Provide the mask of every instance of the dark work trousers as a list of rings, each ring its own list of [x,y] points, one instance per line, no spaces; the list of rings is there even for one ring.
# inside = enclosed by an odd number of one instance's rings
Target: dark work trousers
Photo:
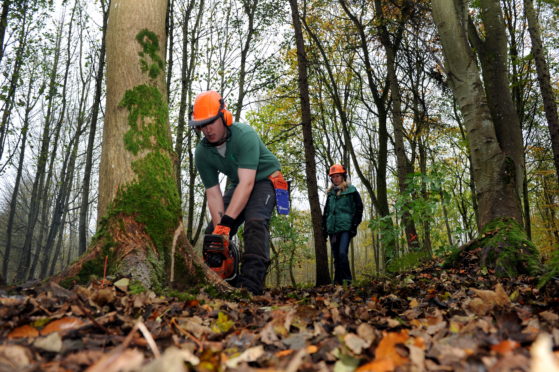
[[[352,238],[349,231],[343,231],[329,236],[334,262],[334,284],[343,284],[346,282],[351,283],[352,279],[348,255],[350,242]]]
[[[255,182],[253,189],[246,206],[239,216],[235,219],[235,224],[231,230],[230,237],[232,237],[236,234],[239,227],[244,221],[244,251],[241,258],[241,262],[240,275],[237,280],[232,283],[237,287],[242,287],[247,289],[254,294],[258,295],[263,293],[267,269],[270,263],[270,239],[268,225],[275,206],[275,192],[270,180],[267,179]],[[232,187],[225,192],[223,197],[225,210],[226,210],[230,202],[236,187]],[[212,233],[214,224],[210,223],[206,229],[206,233]]]

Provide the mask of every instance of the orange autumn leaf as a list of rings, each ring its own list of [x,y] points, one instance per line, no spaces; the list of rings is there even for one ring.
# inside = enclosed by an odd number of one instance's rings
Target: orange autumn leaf
[[[274,355],[279,358],[284,357],[292,354],[295,351],[292,349],[286,349],[288,350],[283,350],[279,351]]]
[[[73,317],[66,317],[51,322],[44,327],[41,331],[41,335],[47,335],[51,333],[76,328],[80,326],[85,323],[81,319]]]
[[[39,331],[35,328],[29,325],[25,325],[16,328],[11,331],[7,336],[8,339],[25,338],[31,338],[38,337],[39,335]]]
[[[383,359],[379,360],[376,360],[372,362],[366,364],[360,367],[355,371],[357,372],[390,372],[394,371],[395,367],[393,361],[388,359]]]
[[[306,349],[307,353],[312,354],[316,353],[318,351],[318,347],[314,345],[310,345],[306,347]]]
[[[375,361],[379,361],[385,359],[392,361],[395,367],[400,366],[409,362],[407,358],[401,356],[397,351],[395,347],[398,344],[403,344],[409,339],[408,330],[403,330],[400,332],[391,332],[389,333],[383,332],[383,337],[375,351]]]
[[[510,352],[519,347],[521,345],[517,342],[512,340],[504,340],[498,344],[494,345],[491,346],[491,350],[500,354],[505,354]]]

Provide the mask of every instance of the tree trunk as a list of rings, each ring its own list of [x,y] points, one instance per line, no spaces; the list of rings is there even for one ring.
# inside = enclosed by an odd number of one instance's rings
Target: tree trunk
[[[10,8],[12,1],[10,0],[5,0],[3,1],[2,10],[0,16],[0,64],[2,60],[3,59],[5,47],[4,42],[5,34],[7,27],[8,16],[10,9]]]
[[[501,150],[485,95],[474,55],[468,44],[465,31],[461,26],[458,10],[454,3],[446,0],[432,0],[434,17],[442,43],[450,83],[464,118],[472,158],[473,172],[479,206],[479,223],[482,228],[489,222],[495,219],[506,217],[511,217],[522,223],[519,196],[517,192],[515,161],[509,157]]]
[[[33,102],[32,97],[32,92],[35,74],[33,70],[29,81],[23,125],[19,159],[15,181],[10,202],[8,220],[6,228],[6,243],[4,253],[4,259],[2,269],[2,276],[8,281],[8,266],[10,259],[12,244],[12,239],[15,215],[16,215],[18,195],[22,177],[27,141],[28,130],[30,122],[30,113],[39,100],[38,96]]]
[[[387,82],[382,86],[378,86],[374,78],[374,69],[370,57],[368,38],[368,33],[365,29],[365,25],[349,10],[345,0],[339,0],[344,10],[355,26],[359,35],[360,47],[363,52],[363,59],[368,85],[374,101],[377,111],[379,131],[378,138],[378,154],[376,180],[376,192],[368,177],[362,172],[358,162],[354,162],[354,167],[361,181],[367,190],[373,204],[378,213],[378,217],[381,221],[381,236],[380,240],[382,244],[375,253],[375,260],[382,256],[382,261],[377,262],[377,269],[381,270],[385,267],[386,260],[392,256],[395,250],[395,242],[391,237],[391,232],[393,228],[392,220],[389,218],[390,213],[388,199],[387,174],[388,158],[388,142],[389,136],[387,127],[388,115],[388,97],[389,87]]]
[[[316,266],[316,285],[323,285],[331,283],[328,267],[328,262],[325,237],[322,230],[322,215],[319,202],[317,180],[316,176],[315,149],[312,134],[312,122],[307,72],[308,64],[305,49],[302,29],[300,21],[297,0],[290,0],[291,10],[297,48],[298,74],[298,82],[300,94],[302,117],[303,136],[305,155],[307,188],[311,212],[311,217],[313,226]]]
[[[247,35],[241,50],[241,54],[239,70],[238,85],[238,94],[236,106],[235,121],[240,121],[244,98],[246,94],[246,89],[245,85],[246,79],[246,75],[247,57],[250,50],[252,40],[255,30],[255,18],[257,9],[259,4],[259,0],[246,0],[241,2],[243,7],[244,12],[247,16],[248,22],[246,22],[247,31]]]
[[[511,94],[508,70],[507,37],[499,0],[481,0],[480,12],[485,30],[485,38],[481,39],[470,18],[469,27],[470,40],[476,48],[481,64],[486,97],[497,139],[501,149],[507,158],[511,161],[510,168],[514,172],[516,192],[520,201],[524,176],[524,149],[520,123]],[[520,207],[516,215],[512,216],[522,224],[522,215]]]
[[[533,4],[533,0],[524,0],[524,7],[525,13],[528,23],[528,29],[532,45],[532,54],[535,58],[537,74],[540,90],[542,96],[552,144],[553,157],[558,181],[559,183],[559,120],[558,109],[556,99],[551,82],[549,68],[544,55],[544,49],[538,19]]]
[[[472,158],[473,173],[479,204],[479,224],[484,234],[477,241],[482,250],[479,265],[495,267],[497,275],[513,277],[523,272],[535,273],[538,269],[536,248],[526,239],[521,223],[520,201],[517,191],[515,161],[501,149],[484,92],[474,54],[467,40],[465,26],[467,8],[461,0],[450,1],[446,0],[432,0],[433,15],[439,34],[443,48],[449,82],[463,115]]]
[[[79,247],[78,252],[80,255],[85,253],[87,246],[88,224],[88,213],[90,204],[89,195],[90,191],[91,175],[93,160],[93,151],[95,143],[96,129],[101,102],[102,88],[105,65],[106,41],[106,32],[108,16],[108,5],[105,1],[101,1],[103,17],[103,24],[100,49],[99,53],[97,73],[95,80],[95,93],[93,101],[86,153],[86,158],[84,168],[84,173],[82,197],[79,215]]]
[[[99,226],[95,240],[85,254],[73,265],[52,279],[59,281],[89,281],[91,275],[99,277],[103,276],[105,258],[108,263],[107,272],[116,276],[129,276],[147,288],[157,289],[174,282],[183,287],[206,280],[220,289],[231,288],[206,266],[199,256],[195,255],[185,236],[182,224],[181,205],[176,183],[174,163],[176,158],[173,152],[169,125],[165,76],[165,18],[167,10],[167,0],[112,0],[106,38],[107,46],[107,98],[99,183]]]
[[[383,6],[379,0],[375,0],[375,11],[378,25],[377,29],[379,33],[381,42],[385,50],[386,55],[387,77],[390,88],[390,95],[392,103],[392,123],[394,130],[394,137],[399,191],[402,196],[406,196],[409,192],[407,186],[407,179],[409,174],[413,172],[413,167],[406,154],[404,139],[404,126],[401,107],[402,101],[396,68],[396,58],[405,25],[405,18],[398,21],[398,27],[395,34],[392,38],[386,26],[387,21],[382,10]],[[419,250],[419,242],[416,227],[409,211],[409,207],[405,205],[402,214],[402,223],[404,226],[407,245],[410,250]]]
[[[48,90],[47,108],[41,140],[40,152],[37,161],[37,166],[32,188],[29,206],[29,210],[24,242],[20,258],[19,267],[16,277],[17,283],[25,280],[30,272],[31,264],[31,253],[35,230],[41,204],[41,199],[40,197],[43,193],[45,178],[45,173],[48,157],[51,138],[51,130],[54,101],[56,89],[56,79],[60,54],[61,35],[58,32],[54,50],[55,52],[54,59],[49,77]]]
[[[25,7],[23,11],[21,23],[21,29],[18,36],[18,47],[17,47],[11,75],[9,79],[9,84],[2,89],[7,89],[6,95],[3,99],[2,116],[0,123],[0,160],[2,160],[10,123],[10,119],[15,101],[16,93],[20,80],[21,69],[25,62],[24,58],[27,48],[28,28],[27,15],[27,7]],[[3,11],[7,10],[10,2],[9,1],[4,4]],[[0,165],[0,173],[3,171],[4,166]],[[0,18],[0,22],[4,22],[4,20]]]

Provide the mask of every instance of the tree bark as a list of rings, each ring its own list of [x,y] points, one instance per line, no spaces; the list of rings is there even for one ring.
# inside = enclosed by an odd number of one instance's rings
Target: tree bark
[[[407,181],[408,177],[413,171],[413,167],[406,154],[404,139],[404,126],[402,114],[402,100],[396,67],[396,59],[405,25],[405,14],[403,19],[398,20],[398,28],[392,38],[386,26],[386,20],[380,0],[375,0],[375,11],[377,19],[377,29],[379,33],[380,40],[385,50],[386,56],[387,77],[390,88],[390,95],[392,103],[392,123],[394,130],[394,136],[399,192],[404,197],[408,194]],[[404,225],[406,241],[409,249],[414,250],[419,250],[419,240],[415,224],[408,210],[402,211],[402,224]],[[407,12],[404,9],[402,13]],[[410,208],[404,205],[404,208]]]
[[[103,15],[103,30],[101,38],[101,45],[99,51],[97,74],[95,80],[95,93],[93,101],[86,153],[86,158],[84,168],[84,173],[82,197],[79,214],[79,247],[78,252],[80,255],[85,253],[87,247],[88,223],[88,213],[90,205],[90,201],[89,197],[91,182],[91,175],[93,160],[93,149],[94,149],[97,124],[101,100],[103,79],[105,67],[106,39],[106,34],[108,15],[108,4],[103,0],[101,3]]]
[[[318,193],[318,187],[316,178],[315,149],[312,134],[312,122],[309,93],[308,78],[307,73],[308,63],[305,50],[303,34],[299,14],[297,0],[290,0],[291,10],[297,48],[298,74],[298,83],[300,94],[302,117],[303,138],[305,154],[306,172],[307,189],[311,211],[311,217],[313,226],[313,230],[316,261],[316,285],[325,285],[331,282],[328,266],[328,260],[326,248],[326,241],[322,229],[322,213],[320,207]]]
[[[202,259],[195,254],[184,233],[180,200],[176,183],[173,147],[169,128],[164,58],[166,54],[165,19],[168,0],[112,0],[106,38],[107,46],[107,99],[99,184],[99,225],[95,241],[81,258],[62,273],[54,277],[54,281],[89,281],[91,275],[103,276],[105,259],[108,263],[107,273],[118,276],[129,276],[147,288],[159,289],[173,282],[183,287],[204,281],[210,282],[219,289],[230,289],[229,285],[203,264]]]
[[[56,89],[56,79],[60,55],[60,50],[61,36],[59,31],[55,44],[55,53],[53,62],[49,76],[48,90],[47,109],[44,121],[39,156],[37,160],[37,166],[32,188],[24,243],[22,249],[22,253],[20,257],[19,268],[15,280],[18,282],[25,280],[30,272],[31,264],[31,253],[35,230],[41,204],[41,199],[40,197],[43,193],[45,178],[45,173],[48,157],[51,138],[51,130],[54,101]]]
[[[468,137],[472,159],[473,173],[479,205],[479,224],[482,229],[490,221],[501,218],[514,218],[521,224],[521,217],[519,195],[517,191],[516,177],[514,160],[509,157],[501,150],[479,74],[474,55],[469,45],[464,28],[465,14],[466,9],[462,6],[456,6],[455,1],[442,0],[432,0],[433,15],[437,26],[443,47],[449,81],[463,115]]]
[[[524,7],[525,13],[528,23],[528,29],[532,45],[532,53],[535,59],[537,75],[541,93],[543,100],[545,113],[547,121],[552,144],[553,157],[558,181],[559,183],[559,120],[558,109],[556,99],[551,82],[549,68],[544,55],[544,47],[541,37],[541,33],[539,24],[533,4],[533,0],[524,0]]]
[[[499,0],[481,0],[480,12],[485,30],[485,37],[481,39],[470,17],[469,26],[470,40],[476,48],[481,63],[483,80],[488,106],[490,111],[498,142],[502,150],[513,163],[511,168],[514,172],[516,192],[520,201],[524,176],[524,152],[523,141],[520,123],[509,86],[507,37]],[[520,208],[517,215],[513,217],[522,223],[522,214]]]

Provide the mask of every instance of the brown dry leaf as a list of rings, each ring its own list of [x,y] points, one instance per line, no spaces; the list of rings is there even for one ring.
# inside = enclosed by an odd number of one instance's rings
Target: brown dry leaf
[[[31,338],[38,337],[39,335],[39,331],[35,328],[29,325],[23,325],[12,330],[7,336],[8,339],[27,338]]]
[[[351,333],[344,335],[344,342],[347,347],[354,353],[359,355],[360,353],[361,355],[362,350],[367,347],[367,342],[360,337],[352,333]]]
[[[62,338],[58,332],[53,332],[47,336],[38,338],[33,342],[33,346],[50,352],[54,352],[59,353],[62,349]]]
[[[113,352],[106,354],[99,360],[88,368],[85,372],[128,372],[134,371],[140,368],[143,362],[144,356],[140,351],[132,349],[120,350],[115,349]]]
[[[500,354],[504,354],[509,353],[520,346],[521,345],[517,342],[513,340],[504,340],[498,344],[494,345],[491,346],[491,350]]]
[[[465,303],[464,307],[468,310],[479,316],[483,316],[493,309],[494,305],[481,299],[482,298],[475,298],[470,300]]]
[[[475,295],[477,296],[487,304],[492,306],[490,307],[499,306],[503,307],[508,306],[512,303],[511,302],[509,297],[506,293],[499,282],[496,286],[495,291],[487,290],[482,290],[471,288]]]
[[[41,330],[40,334],[44,336],[49,334],[53,332],[58,332],[78,328],[85,323],[80,318],[72,317],[66,317],[50,322]]]
[[[186,362],[194,366],[198,365],[200,362],[199,358],[186,349],[180,349],[172,346],[167,348],[161,357],[153,361],[141,369],[141,372],[158,372],[162,371],[169,372],[185,372],[188,370],[185,365]]]
[[[226,366],[230,368],[237,368],[238,364],[244,362],[251,362],[255,361],[264,354],[264,349],[262,345],[257,346],[253,347],[246,350],[240,355],[234,358],[229,359],[225,362]]]
[[[0,345],[0,371],[17,371],[21,370],[25,367],[28,367],[34,360],[33,353],[28,348],[18,345]]]

